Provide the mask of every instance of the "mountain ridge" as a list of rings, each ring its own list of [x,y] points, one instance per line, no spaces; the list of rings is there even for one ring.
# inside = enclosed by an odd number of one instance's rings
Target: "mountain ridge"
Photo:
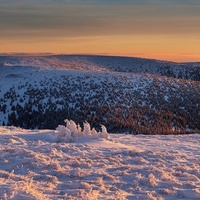
[[[200,63],[177,63],[169,61],[165,61],[153,59],[149,59],[130,57],[107,56],[93,55],[47,55],[45,56],[0,56],[0,61],[1,65],[10,66],[28,66],[37,67],[41,69],[70,69],[74,70],[97,71],[103,71],[124,72],[143,73],[147,73],[154,74],[162,76],[168,76],[168,77],[185,79],[194,80],[200,81]]]

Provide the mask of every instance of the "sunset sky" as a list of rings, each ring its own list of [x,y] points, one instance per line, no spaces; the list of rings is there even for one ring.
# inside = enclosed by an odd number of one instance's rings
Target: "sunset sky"
[[[0,54],[16,52],[25,53],[42,53],[46,52],[53,53],[78,54],[94,54],[117,55],[153,58],[177,61],[200,61],[200,0],[100,0],[59,0],[55,1],[51,0],[0,0]]]

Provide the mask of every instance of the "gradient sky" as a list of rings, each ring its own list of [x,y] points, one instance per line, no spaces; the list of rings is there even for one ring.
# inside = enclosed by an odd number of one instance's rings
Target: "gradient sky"
[[[168,60],[181,61],[200,61],[200,0],[100,0],[59,0],[55,1],[51,0],[0,0],[0,54],[14,52],[36,53],[41,52],[76,54],[97,54],[120,55],[155,58]]]

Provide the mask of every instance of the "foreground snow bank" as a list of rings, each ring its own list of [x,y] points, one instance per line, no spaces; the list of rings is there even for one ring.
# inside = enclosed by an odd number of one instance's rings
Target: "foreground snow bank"
[[[107,130],[105,126],[101,125],[102,130],[101,132],[97,132],[94,127],[91,130],[90,124],[87,122],[84,123],[84,129],[82,130],[79,124],[77,125],[73,120],[69,120],[67,119],[65,120],[66,126],[60,125],[59,125],[56,130],[58,143],[59,142],[73,142],[77,141],[82,138],[86,137],[87,138],[104,138],[108,139],[109,137]]]
[[[49,130],[26,130],[13,127],[0,127],[0,199],[7,200],[41,200],[45,199],[88,200],[122,200],[126,199],[133,200],[192,200],[200,200],[200,154],[199,150],[200,142],[200,135],[196,134],[190,135],[170,135],[166,136],[158,135],[149,136],[143,135],[127,135],[111,134],[109,140],[99,137],[85,137],[73,143],[63,142],[56,142],[55,131]]]

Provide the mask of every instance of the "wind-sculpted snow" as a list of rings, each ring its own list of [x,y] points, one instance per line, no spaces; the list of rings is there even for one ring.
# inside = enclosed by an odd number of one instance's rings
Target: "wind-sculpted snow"
[[[57,142],[57,132],[50,130],[28,130],[12,127],[0,127],[0,199],[28,199],[50,199],[60,200],[58,199],[75,200],[83,199],[90,200],[117,200],[129,199],[150,200],[170,200],[174,199],[189,200],[200,200],[200,156],[199,152],[200,140],[200,134],[182,135],[157,135],[151,136],[139,135],[109,134],[109,139],[100,137],[95,138],[86,136],[76,142],[71,143],[62,141]],[[70,122],[71,130],[77,130],[77,126]],[[88,123],[85,130],[89,131]]]

